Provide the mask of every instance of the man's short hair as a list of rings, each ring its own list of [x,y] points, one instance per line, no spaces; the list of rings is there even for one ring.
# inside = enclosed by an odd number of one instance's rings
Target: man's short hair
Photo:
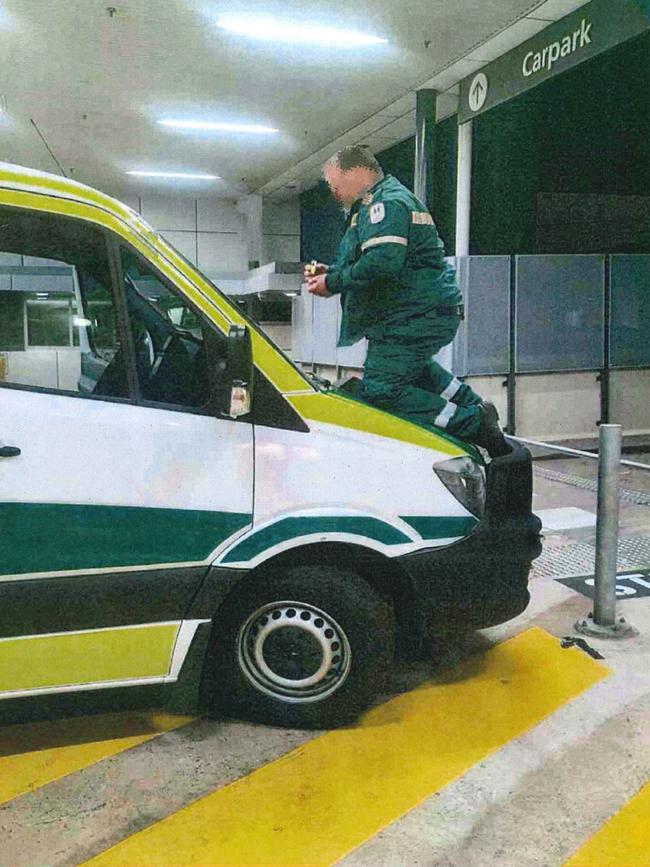
[[[361,167],[366,168],[378,174],[383,175],[383,171],[379,163],[372,152],[369,146],[365,145],[347,146],[338,151],[327,161],[326,165],[332,165],[343,171],[348,171],[355,168]]]

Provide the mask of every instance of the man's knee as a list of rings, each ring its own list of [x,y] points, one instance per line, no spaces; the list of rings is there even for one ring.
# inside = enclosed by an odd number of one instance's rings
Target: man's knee
[[[361,392],[361,396],[370,403],[381,408],[387,409],[397,403],[403,390],[403,383],[395,380],[387,379],[382,379],[375,377],[369,377],[362,380]]]

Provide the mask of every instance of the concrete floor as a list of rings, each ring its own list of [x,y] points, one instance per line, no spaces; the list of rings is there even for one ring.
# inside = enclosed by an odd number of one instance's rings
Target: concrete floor
[[[460,774],[438,767],[433,758],[446,746],[415,715],[435,711],[435,694],[453,696],[454,671],[468,659],[479,680],[484,667],[485,696],[494,695],[489,659],[534,626],[557,638],[573,634],[573,623],[591,610],[590,600],[549,576],[534,575],[530,608],[514,621],[446,644],[435,658],[419,663],[397,663],[390,702],[370,713],[386,770],[383,790],[381,764],[372,769],[376,785],[372,804],[361,791],[333,791],[331,801],[324,804],[315,784],[329,772],[327,744],[332,744],[331,762],[339,761],[355,731],[333,736],[230,722],[176,720],[178,727],[132,743],[152,720],[147,714],[134,713],[77,720],[0,729],[0,801],[10,798],[0,807],[0,867],[29,867],[82,864],[123,840],[141,840],[138,857],[122,849],[96,863],[135,864],[244,863],[342,863],[348,865],[440,865],[446,867],[514,867],[562,865],[650,780],[650,597],[621,599],[618,611],[639,629],[639,637],[621,642],[587,640],[605,659],[598,664],[580,650],[551,651],[558,670],[534,672],[540,691],[562,677],[562,654],[570,654],[575,666],[606,666],[594,682],[544,712],[542,697],[532,692],[524,704],[540,701],[539,719],[531,712],[532,723],[470,761]],[[265,814],[270,798],[286,804],[286,823],[265,829],[272,839],[265,859],[252,854],[234,861],[214,860],[209,854],[220,829],[195,813],[197,799],[206,798],[206,807],[240,816],[242,826]],[[542,510],[572,507],[595,513],[594,493],[536,476],[535,509]],[[462,685],[470,699],[454,704],[452,727],[470,732],[478,719],[488,725],[498,710],[472,686],[471,677]],[[650,864],[650,839],[639,857],[639,838],[650,825],[650,813],[643,815],[638,834],[621,834],[619,867]],[[650,507],[621,503],[621,537],[650,534]],[[302,831],[291,822],[325,835],[327,855],[308,862],[290,844]],[[546,551],[595,540],[595,526],[546,531]],[[405,810],[395,791],[395,779],[407,790],[419,764],[431,768],[431,786]],[[595,467],[585,461],[542,461],[541,468],[582,476],[593,474]],[[295,776],[320,749],[324,764],[294,792]],[[633,490],[650,491],[650,475],[633,470],[623,476],[622,485]],[[251,792],[261,781],[258,768],[269,774],[264,802],[251,809]],[[174,832],[166,839],[164,821],[156,825],[150,838],[132,836],[171,816]],[[596,867],[609,863],[591,851],[572,863]],[[194,860],[198,838],[206,853],[202,861]],[[19,782],[3,796],[3,783],[13,779]],[[364,837],[376,814],[378,826]],[[223,788],[241,779],[240,787]],[[342,780],[351,770],[341,767]]]

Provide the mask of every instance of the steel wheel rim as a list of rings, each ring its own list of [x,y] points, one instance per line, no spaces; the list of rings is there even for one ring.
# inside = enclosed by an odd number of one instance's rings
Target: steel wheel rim
[[[289,703],[302,703],[322,701],[340,689],[348,676],[351,664],[351,649],[346,634],[334,618],[315,606],[303,602],[279,601],[259,607],[247,619],[239,631],[237,638],[237,655],[240,668],[251,684],[261,692]]]

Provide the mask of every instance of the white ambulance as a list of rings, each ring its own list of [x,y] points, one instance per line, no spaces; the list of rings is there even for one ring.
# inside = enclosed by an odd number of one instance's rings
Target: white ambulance
[[[197,696],[206,710],[297,726],[327,726],[351,719],[382,690],[392,660],[396,630],[415,646],[427,633],[490,625],[515,616],[527,606],[529,565],[539,551],[539,520],[531,513],[531,456],[521,447],[487,465],[473,447],[367,406],[303,373],[229,300],[128,207],[79,183],[0,163],[0,706],[73,692],[82,706],[94,690],[113,690],[112,696],[145,687]]]

